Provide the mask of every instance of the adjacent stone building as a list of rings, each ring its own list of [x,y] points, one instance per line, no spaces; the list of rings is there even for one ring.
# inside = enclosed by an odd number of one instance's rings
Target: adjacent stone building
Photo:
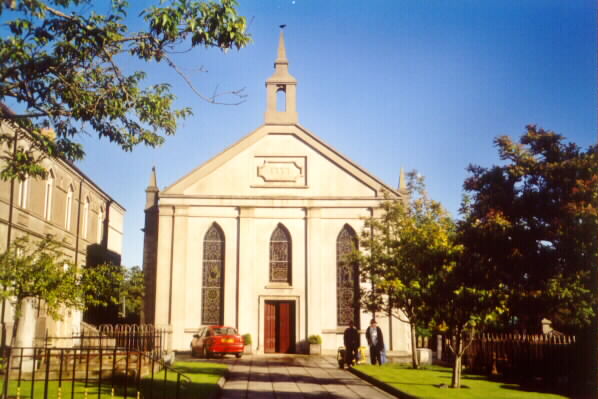
[[[144,260],[146,279],[146,321],[170,329],[173,350],[188,350],[192,335],[203,325],[228,325],[237,327],[240,333],[250,333],[253,338],[253,350],[260,353],[305,351],[307,337],[315,333],[323,337],[323,352],[334,352],[342,343],[342,333],[352,319],[364,330],[373,316],[360,310],[358,304],[359,287],[358,266],[348,262],[346,257],[357,244],[357,238],[364,225],[364,219],[377,213],[385,191],[393,198],[403,198],[405,192],[386,185],[299,124],[296,103],[297,81],[289,72],[282,31],[274,73],[266,82],[267,104],[264,124],[218,155],[161,191],[158,188],[154,169],[147,191]],[[409,327],[398,319],[376,314],[389,348],[395,351],[410,352]]]
[[[48,172],[46,179],[29,178],[23,181],[16,180],[0,181],[0,251],[5,251],[8,245],[18,237],[25,235],[34,240],[50,234],[57,240],[63,242],[64,253],[76,264],[91,266],[108,261],[119,265],[122,248],[123,222],[125,209],[73,164],[57,158],[44,158],[43,165]],[[81,311],[65,309],[65,318],[61,321],[55,321],[45,315],[43,311],[39,312],[31,302],[23,310],[20,329],[19,345],[32,346],[35,342],[35,338],[43,338],[46,333],[51,337],[57,336],[68,337],[79,331],[82,318]],[[13,319],[12,307],[8,301],[0,305],[0,317],[9,342]],[[0,124],[1,133],[11,135],[15,133],[14,129],[6,124]],[[5,146],[0,149],[8,157],[12,149]],[[26,145],[26,134],[22,134],[23,138],[19,141],[19,145]],[[4,106],[0,112],[12,112]]]

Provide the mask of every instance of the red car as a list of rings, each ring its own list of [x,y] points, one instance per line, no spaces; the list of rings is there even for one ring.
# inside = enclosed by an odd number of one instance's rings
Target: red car
[[[209,326],[200,328],[199,333],[194,335],[191,344],[191,352],[192,356],[200,356],[205,358],[209,358],[216,354],[234,354],[237,358],[241,357],[244,350],[244,341],[235,328],[224,326]]]

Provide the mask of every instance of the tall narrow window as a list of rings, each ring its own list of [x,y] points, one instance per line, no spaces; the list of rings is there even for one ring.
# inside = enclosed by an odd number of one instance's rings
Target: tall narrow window
[[[74,192],[72,185],[69,185],[67,194],[66,198],[65,211],[65,229],[70,232],[71,226],[72,207],[73,195],[73,190]]]
[[[98,243],[101,243],[103,237],[104,225],[104,210],[100,207],[98,211],[97,220],[97,239]]]
[[[44,212],[44,217],[46,220],[50,220],[52,215],[53,191],[54,181],[54,175],[52,170],[50,170],[46,181],[45,188]]]
[[[225,242],[224,235],[220,227],[215,222],[205,234],[204,239],[203,253],[202,310],[202,325],[223,325],[224,275],[224,258]]]
[[[291,284],[292,267],[291,260],[291,240],[289,232],[282,224],[278,224],[278,225],[272,234],[270,241],[270,282],[279,282]]]
[[[357,264],[350,261],[349,257],[353,250],[357,248],[357,237],[354,231],[349,225],[345,225],[337,237],[336,249],[337,261],[337,323],[340,327],[348,325],[350,321],[354,321],[355,325],[359,328],[359,270]]]
[[[19,192],[18,201],[19,207],[24,208],[28,207],[27,206],[28,198],[28,186],[29,180],[27,177],[26,179],[21,181],[19,185]]]
[[[89,215],[90,201],[88,197],[86,197],[85,200],[83,209],[82,222],[82,228],[81,232],[82,238],[87,239],[88,231],[88,223]]]

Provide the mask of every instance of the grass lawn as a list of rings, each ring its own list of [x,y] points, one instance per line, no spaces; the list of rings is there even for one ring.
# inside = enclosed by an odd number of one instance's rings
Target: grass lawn
[[[439,388],[438,385],[443,384],[450,386],[452,369],[446,367],[430,366],[425,369],[416,370],[404,365],[388,364],[383,366],[362,365],[356,366],[356,369],[403,392],[416,397],[428,399],[537,399],[555,399],[568,397],[555,394],[529,391],[520,388],[517,384],[489,381],[485,376],[464,374],[460,385],[469,387],[459,389]]]
[[[197,399],[206,398],[216,389],[219,378],[225,373],[227,366],[222,364],[199,362],[178,362],[173,366],[191,379],[191,383],[187,384],[181,389],[180,399]],[[143,379],[141,383],[141,398],[150,398],[150,392],[155,399],[163,398],[171,399],[175,398],[177,376],[173,373],[168,373],[166,383],[164,383],[164,371],[155,375],[153,386],[148,378]],[[74,384],[75,398],[79,399],[84,398],[86,390],[89,399],[96,398],[111,398],[111,386],[109,381],[99,387],[100,395],[98,397],[98,384],[91,381],[87,388],[81,381]],[[32,397],[31,392],[32,385],[30,381],[20,383],[20,398],[30,398],[40,399],[44,398],[45,385],[43,381],[36,381],[34,387],[34,393]],[[47,398],[57,398],[59,389],[57,381],[48,381]],[[71,398],[73,387],[70,381],[63,381],[61,391],[61,397],[65,399]],[[131,378],[127,391],[127,398],[137,398],[137,393],[135,383]],[[17,396],[17,382],[12,380],[9,384],[9,399]],[[115,386],[115,393],[114,398],[119,399],[124,398],[124,385]],[[0,393],[3,385],[3,379],[0,383]]]

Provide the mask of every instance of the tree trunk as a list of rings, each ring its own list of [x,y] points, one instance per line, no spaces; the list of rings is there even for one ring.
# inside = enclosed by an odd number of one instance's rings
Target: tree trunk
[[[415,370],[419,368],[419,362],[417,357],[417,353],[416,332],[416,327],[414,323],[410,323],[411,338],[412,356],[412,366]]]
[[[463,346],[461,334],[459,333],[456,337],[456,341],[454,347],[455,353],[455,357],[453,365],[452,373],[451,388],[460,388],[461,379],[462,363],[462,357],[463,353],[462,348]]]
[[[17,299],[15,303],[14,312],[12,332],[12,338],[11,336],[10,346],[15,348],[16,344],[17,337],[18,331],[18,326],[20,321],[23,299]]]

